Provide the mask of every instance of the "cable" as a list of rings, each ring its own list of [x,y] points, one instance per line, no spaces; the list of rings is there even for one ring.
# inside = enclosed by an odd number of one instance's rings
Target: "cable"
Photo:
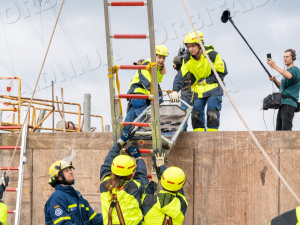
[[[83,58],[83,54],[84,54],[75,37],[70,30],[65,22],[63,17],[60,18],[59,24],[61,27],[70,45],[74,51],[74,52],[82,67],[86,69],[86,71],[92,80],[94,85],[98,86],[97,91],[99,91],[103,94],[101,95],[106,95],[106,91],[101,88],[101,84],[98,80],[97,78],[98,76],[93,73],[95,72],[90,71],[87,64],[86,59]],[[58,13],[57,12],[54,6],[52,9],[53,14],[55,15]],[[110,104],[106,97],[105,99],[107,104]],[[51,4],[52,4],[51,0],[50,0]]]
[[[40,71],[38,77],[33,91],[32,96],[28,105],[28,107],[24,120],[23,124],[25,124],[25,122],[27,119],[28,113],[29,113],[33,98],[41,76],[49,51],[53,38],[57,25],[65,0],[62,0],[62,2],[59,13],[58,14],[54,27],[50,40],[48,46]],[[16,150],[20,140],[20,138],[22,134],[24,127],[23,125],[19,133],[14,151],[13,152],[13,156],[12,154],[11,160],[8,167],[8,173],[9,175],[10,171],[9,169],[12,163]]]
[[[74,90],[79,90],[79,89],[75,83],[69,76],[68,74],[64,69],[59,61],[51,50],[49,50],[49,53],[52,59],[57,66],[60,70],[64,76],[64,78],[68,78],[66,79],[71,83],[74,88],[70,89],[73,91],[74,95],[76,95],[79,97],[80,97],[78,92]],[[23,7],[21,7],[18,1],[14,0],[13,1],[18,8],[19,8],[21,15],[23,15],[26,19],[26,21],[35,34],[36,36],[40,41],[43,45],[43,42],[39,33],[35,27],[29,19],[29,18],[30,17],[26,18],[26,14],[24,11]]]
[[[200,39],[196,31],[196,29],[192,21],[188,11],[184,2],[184,0],[181,0],[182,3],[188,17],[198,40],[199,44],[209,63],[218,81],[224,92],[228,98],[231,104],[235,110],[238,116],[248,131],[251,137],[257,146],[277,175],[281,180],[286,187],[295,198],[300,205],[300,199],[287,182],[276,167],[268,155],[262,147],[244,119],[238,110],[221,80],[213,65],[213,64],[208,55],[205,49],[203,44]]]

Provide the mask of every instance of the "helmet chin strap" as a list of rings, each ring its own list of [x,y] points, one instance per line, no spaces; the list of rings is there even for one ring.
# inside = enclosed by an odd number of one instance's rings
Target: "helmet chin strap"
[[[57,180],[59,184],[70,185],[74,185],[75,183],[75,181],[74,181],[71,183],[66,180],[65,176],[64,176],[62,171],[60,171],[58,175],[63,179],[61,180]]]

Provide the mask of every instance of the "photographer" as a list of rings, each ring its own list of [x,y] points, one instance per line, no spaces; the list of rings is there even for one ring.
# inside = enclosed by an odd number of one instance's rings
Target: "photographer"
[[[279,87],[279,91],[281,92],[283,97],[282,101],[282,105],[280,107],[278,112],[276,126],[276,130],[292,130],[292,126],[293,126],[292,122],[294,117],[295,110],[297,107],[297,103],[299,99],[300,77],[300,71],[298,67],[294,66],[294,62],[296,59],[296,51],[292,49],[287,49],[284,54],[284,62],[287,67],[287,70],[285,70],[276,65],[269,57],[267,62],[271,68],[273,68],[280,73],[283,77],[281,81],[278,81],[274,76],[270,77],[270,81],[275,81]]]

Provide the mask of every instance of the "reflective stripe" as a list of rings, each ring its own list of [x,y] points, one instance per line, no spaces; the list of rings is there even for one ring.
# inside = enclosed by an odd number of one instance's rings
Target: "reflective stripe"
[[[95,211],[94,214],[92,214],[89,218],[89,220],[92,220],[97,214]]]
[[[298,221],[296,225],[300,225],[300,206],[298,206],[297,208],[296,206],[296,211],[297,221]]]
[[[210,132],[217,132],[218,130],[219,129],[207,128],[207,131]]]
[[[62,217],[54,221],[54,225],[64,220],[71,220],[71,217],[67,216],[69,217]]]
[[[84,207],[86,211],[89,211],[89,207],[85,207],[84,203],[83,205],[82,203],[81,206],[83,209]],[[76,206],[77,206],[77,205],[76,204]]]
[[[74,208],[77,207],[77,204],[71,204],[73,205],[68,205],[68,211],[70,208]]]
[[[193,131],[198,132],[204,132],[206,130],[203,128],[195,128],[197,129],[193,129]]]

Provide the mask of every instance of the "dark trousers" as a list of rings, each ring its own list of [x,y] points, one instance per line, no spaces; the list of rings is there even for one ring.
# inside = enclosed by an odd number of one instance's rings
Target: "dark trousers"
[[[295,107],[294,107],[290,105],[282,105],[279,109],[277,116],[276,130],[292,130],[293,123],[292,125],[292,123],[294,116]]]

